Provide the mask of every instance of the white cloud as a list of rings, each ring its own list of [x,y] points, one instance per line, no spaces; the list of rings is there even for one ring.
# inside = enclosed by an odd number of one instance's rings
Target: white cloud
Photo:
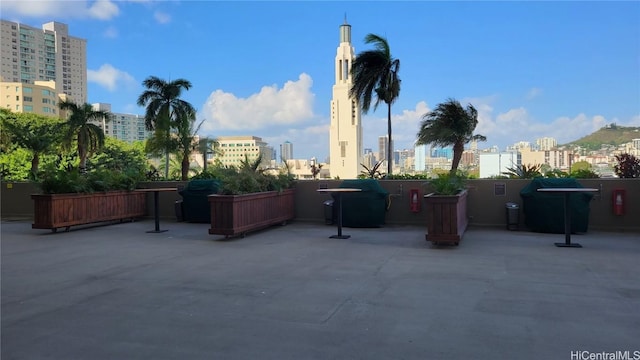
[[[102,20],[108,20],[115,17],[119,14],[119,9],[116,4],[109,0],[97,0],[88,8],[88,12],[91,17]]]
[[[392,137],[395,143],[394,150],[408,149],[413,147],[420,124],[422,116],[431,110],[425,101],[419,101],[413,110],[402,110],[400,114],[392,114]],[[388,132],[387,125],[387,118],[370,116],[365,115],[362,120],[363,128],[363,144],[364,148],[372,148],[373,152],[377,151],[378,139],[381,136],[386,136]],[[386,111],[382,112],[386,114]]]
[[[314,156],[320,161],[324,162],[328,156],[329,136],[329,118],[322,120],[320,124],[310,126],[300,129],[289,129],[283,132],[279,132],[276,134],[262,137],[266,142],[276,150],[277,154],[277,158],[280,158],[280,152],[279,145],[287,141],[293,142],[293,156],[297,159],[309,159]]]
[[[541,95],[542,95],[542,89],[534,87],[535,88],[530,89],[528,93],[526,94],[526,98],[527,100],[531,100]]]
[[[118,37],[119,34],[117,29],[113,26],[109,26],[105,31],[103,34],[104,37],[113,39]]]
[[[135,79],[128,73],[115,68],[109,64],[104,64],[97,70],[87,70],[87,81],[96,83],[112,92],[117,90],[123,86],[129,87],[135,84]]]
[[[156,21],[160,24],[166,24],[170,22],[171,22],[172,19],[170,15],[166,13],[164,13],[160,11],[155,11],[154,13],[154,17]]]
[[[62,19],[77,18],[90,18],[102,20],[109,20],[119,15],[119,7],[114,1],[108,0],[99,0],[91,2],[86,0],[70,1],[29,0],[4,0],[0,2],[0,8],[4,16],[10,14],[13,16],[36,17],[46,17]]]
[[[314,94],[310,91],[313,81],[309,75],[302,73],[296,81],[287,81],[280,90],[277,85],[265,86],[257,93],[253,94],[246,98],[239,98],[232,94],[218,89],[211,93],[202,108],[201,115],[206,121],[202,128],[206,132],[214,132],[228,130],[254,130],[286,125],[293,126],[310,120],[314,117],[313,110]]]

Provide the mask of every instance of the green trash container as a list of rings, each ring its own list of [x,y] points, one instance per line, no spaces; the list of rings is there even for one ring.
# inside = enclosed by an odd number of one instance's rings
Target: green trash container
[[[535,232],[554,233],[565,234],[564,223],[564,194],[558,193],[552,193],[538,192],[537,189],[542,188],[579,188],[583,187],[575,178],[535,178],[519,192],[523,202],[523,212],[526,227]],[[588,207],[594,194],[578,192],[570,194],[570,199],[571,233],[583,233],[587,231],[590,208]]]
[[[208,195],[217,193],[220,187],[220,183],[218,180],[208,179],[190,181],[184,189],[177,191],[182,197],[182,217],[184,221],[198,223],[209,223],[211,220],[210,206],[208,200]]]
[[[343,220],[342,225],[346,227],[379,227],[385,224],[385,219],[388,195],[388,192],[374,179],[358,179],[356,180],[345,180],[340,184],[339,188],[357,188],[362,190],[361,192],[345,193],[342,194],[342,214]]]

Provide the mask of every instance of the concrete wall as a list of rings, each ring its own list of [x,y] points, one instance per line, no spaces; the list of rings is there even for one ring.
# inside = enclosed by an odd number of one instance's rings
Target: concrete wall
[[[582,179],[578,181],[586,187],[599,188],[600,192],[594,195],[590,208],[589,228],[597,230],[640,232],[640,179]],[[524,229],[524,221],[522,211],[522,201],[519,194],[520,190],[531,181],[527,180],[502,180],[483,179],[469,181],[468,213],[471,226],[506,226],[506,212],[505,205],[508,201],[520,204],[520,228]],[[410,210],[410,189],[419,189],[421,199],[425,189],[422,180],[382,180],[381,185],[391,194],[391,204],[386,215],[386,223],[390,225],[424,225],[425,212],[421,202],[420,212],[414,214]],[[320,188],[338,187],[340,180],[314,181],[298,181],[296,188],[296,217],[297,221],[324,222],[324,209],[323,202],[331,198],[329,194],[316,192]],[[0,194],[1,205],[0,214],[3,219],[20,218],[30,219],[34,216],[30,194],[39,192],[33,183],[8,183],[2,182]],[[161,192],[160,197],[160,205],[161,217],[165,219],[175,219],[174,203],[182,197],[176,192]],[[626,214],[622,216],[615,216],[612,211],[612,189],[626,189]],[[185,182],[144,182],[139,187],[183,187]],[[153,217],[153,194],[149,192],[147,196],[148,206],[148,217]],[[504,185],[504,196],[498,193]]]

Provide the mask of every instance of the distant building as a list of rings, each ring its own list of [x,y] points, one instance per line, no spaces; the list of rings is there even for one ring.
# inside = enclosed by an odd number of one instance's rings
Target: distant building
[[[0,106],[16,113],[30,113],[47,116],[57,117],[61,116],[58,105],[60,101],[65,99],[67,95],[56,93],[55,81],[36,81],[32,84],[17,82],[0,82]]]
[[[394,151],[394,169],[398,169],[401,173],[407,170],[413,170],[414,158],[414,149],[404,149],[402,150],[398,150]]]
[[[87,102],[87,77],[86,40],[69,35],[68,25],[57,22],[50,22],[42,25],[41,29],[15,22],[0,20],[0,51],[2,58],[0,65],[0,82],[19,82],[27,84],[33,84],[37,81],[55,81],[55,92],[66,94],[69,100],[82,104]]]
[[[477,160],[477,152],[473,150],[464,150],[461,159],[460,165],[466,166],[468,167],[477,165],[478,161]]]
[[[144,116],[131,114],[117,113],[111,112],[111,105],[106,103],[94,103],[92,105],[95,110],[109,111],[112,115],[112,117],[95,123],[102,128],[106,136],[107,136],[128,142],[139,141],[143,141],[149,138],[153,135],[153,132],[146,129]]]
[[[433,148],[432,147],[430,156],[436,158],[445,158],[450,160],[453,159],[453,149],[451,148]]]
[[[282,161],[287,161],[285,160],[293,159],[293,145],[290,141],[285,141],[284,143],[280,145],[280,156]]]
[[[481,153],[479,156],[479,169],[480,167],[479,176],[481,178],[487,178],[502,175],[503,172],[508,172],[508,168],[514,168],[521,165],[520,152],[512,152],[488,153]]]
[[[387,169],[388,148],[390,145],[391,149],[391,153],[393,154],[393,143],[392,141],[389,145],[388,136],[379,136],[378,141],[378,162],[383,162],[382,168]]]
[[[355,50],[351,43],[351,26],[347,24],[345,18],[345,23],[340,26],[340,41],[335,59],[335,82],[333,86],[333,96],[331,102],[330,149],[331,177],[338,177],[342,179],[355,179],[360,174],[363,153],[362,148],[362,136],[361,111],[356,99],[352,98],[349,93],[353,83],[351,73],[351,67],[355,59]]]
[[[520,141],[508,147],[507,148],[508,151],[514,151],[512,150],[518,151],[522,149],[532,149],[532,147],[530,143],[525,141]]]
[[[539,150],[544,150],[542,151],[548,150],[546,151],[551,150],[557,147],[557,142],[555,138],[548,137],[544,137],[536,140],[536,146],[537,144]]]
[[[424,172],[426,169],[426,160],[428,152],[427,147],[427,145],[422,144],[424,145],[416,145],[414,148],[415,159],[414,162],[414,170],[417,172]]]
[[[245,157],[250,161],[254,161],[262,153],[262,164],[266,166],[270,166],[273,150],[272,148],[267,146],[267,143],[262,140],[262,138],[254,136],[223,136],[215,139],[219,145],[220,154],[217,157],[223,165],[230,166],[239,166]]]
[[[365,152],[363,159],[363,164],[369,169],[371,169],[376,165],[377,161],[373,153],[374,152]]]

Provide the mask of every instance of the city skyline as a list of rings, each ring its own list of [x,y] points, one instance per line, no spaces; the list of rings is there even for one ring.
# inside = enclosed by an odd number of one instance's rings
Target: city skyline
[[[393,56],[401,60],[402,90],[392,110],[395,149],[412,148],[421,115],[450,97],[472,104],[480,111],[477,132],[489,138],[478,146],[483,149],[496,145],[502,149],[518,141],[534,142],[536,138],[553,137],[561,144],[577,139],[613,122],[624,126],[640,126],[640,69],[637,60],[640,55],[640,4],[633,2],[508,2],[491,3],[429,2],[372,3],[297,2],[119,2],[103,1],[64,1],[2,1],[2,19],[38,27],[52,20],[69,24],[69,34],[87,40],[88,103],[110,103],[116,113],[144,114],[134,102],[142,91],[141,81],[152,74],[165,79],[186,78],[194,85],[183,97],[199,109],[199,119],[207,119],[200,136],[256,135],[274,147],[288,140],[297,145],[296,157],[326,159],[329,155],[330,104],[338,31],[346,13],[356,54],[370,47],[362,42],[366,33],[376,33],[388,38]],[[378,137],[386,133],[386,114],[383,107],[362,117],[364,148],[377,148]]]

